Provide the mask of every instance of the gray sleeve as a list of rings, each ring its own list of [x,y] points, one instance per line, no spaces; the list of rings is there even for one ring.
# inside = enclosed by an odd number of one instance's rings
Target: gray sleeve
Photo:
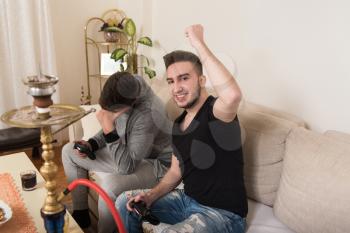
[[[120,140],[110,143],[106,144],[109,151],[113,155],[116,167],[116,171],[120,174],[128,174],[132,173],[137,165],[142,159],[146,158],[150,155],[152,148],[155,136],[159,130],[154,123],[152,117],[152,115],[149,111],[141,113],[137,113],[129,122],[126,131],[126,143],[124,140]]]

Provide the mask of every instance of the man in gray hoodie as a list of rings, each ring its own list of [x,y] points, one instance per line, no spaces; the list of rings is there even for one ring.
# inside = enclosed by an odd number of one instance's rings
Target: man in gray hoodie
[[[126,72],[118,72],[109,77],[103,88],[99,101],[102,109],[95,114],[101,126],[101,131],[87,141],[78,141],[88,147],[97,155],[95,160],[89,159],[86,154],[80,152],[73,148],[73,143],[69,143],[64,146],[62,153],[62,159],[65,172],[69,182],[81,178],[87,178],[89,170],[104,172],[108,173],[102,181],[101,186],[109,195],[114,202],[118,195],[126,190],[153,187],[165,173],[171,162],[171,125],[166,116],[166,111],[161,101],[141,77],[132,75]],[[72,192],[73,206],[73,217],[83,229],[91,225],[88,212],[87,187],[78,187]],[[99,214],[98,232],[111,232],[115,229],[113,219],[102,199],[98,204]]]

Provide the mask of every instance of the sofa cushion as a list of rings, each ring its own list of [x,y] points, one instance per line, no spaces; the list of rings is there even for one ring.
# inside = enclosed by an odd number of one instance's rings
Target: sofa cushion
[[[248,197],[267,205],[272,206],[279,184],[283,158],[285,151],[285,142],[288,135],[293,128],[298,126],[297,123],[260,112],[256,112],[249,109],[241,109],[239,112],[239,119],[243,126],[242,130],[246,136],[242,139],[244,155],[245,169],[245,183]]]
[[[350,134],[348,134],[341,132],[333,130],[329,130],[324,133],[324,135],[325,135],[332,138],[336,140],[338,140],[348,143],[350,143]]]
[[[250,111],[263,113],[267,114],[280,118],[294,122],[299,126],[302,127],[306,127],[306,125],[305,121],[298,117],[288,113],[281,111],[265,106],[257,104],[244,100],[240,103],[239,112],[242,111]]]
[[[88,202],[90,211],[97,219],[98,217],[98,204],[99,196],[96,191],[92,190],[94,189],[89,189],[88,198]],[[104,177],[108,175],[110,173],[91,171],[89,171],[88,176],[89,174],[89,179],[99,185],[101,185],[102,181],[104,178]]]
[[[273,209],[269,206],[256,202],[252,200],[248,200],[248,205],[249,211],[248,209],[247,224],[247,229],[246,233],[292,233],[294,232],[281,222],[274,216]]]
[[[302,233],[311,233],[315,232],[332,233],[336,232],[341,233],[349,232],[350,228],[350,220],[349,222],[350,211],[350,141],[340,140],[330,136],[320,134],[300,128],[296,128],[292,132],[287,139],[286,152],[280,186],[278,192],[274,206],[275,215],[283,222],[295,231]]]

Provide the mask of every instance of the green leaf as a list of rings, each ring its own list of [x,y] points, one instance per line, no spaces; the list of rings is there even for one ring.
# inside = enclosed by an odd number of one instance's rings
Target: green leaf
[[[147,67],[144,67],[144,71],[149,77],[151,79],[156,76],[156,72],[153,70]]]
[[[134,21],[132,19],[128,19],[125,24],[124,30],[125,32],[128,36],[133,37],[135,35],[136,31],[136,27]]]
[[[146,37],[141,37],[137,42],[144,45],[151,47],[152,47],[152,41],[149,37],[145,36]]]
[[[122,48],[118,48],[114,50],[111,55],[111,59],[115,59],[113,60],[117,61],[124,58],[124,57],[127,53],[128,52],[124,49]]]

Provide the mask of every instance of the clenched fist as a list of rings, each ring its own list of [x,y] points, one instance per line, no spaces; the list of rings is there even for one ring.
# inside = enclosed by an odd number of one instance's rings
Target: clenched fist
[[[186,37],[188,37],[191,44],[194,48],[197,48],[204,43],[204,35],[203,35],[204,30],[202,25],[198,24],[194,25],[192,25],[188,27],[185,29],[185,33]]]

